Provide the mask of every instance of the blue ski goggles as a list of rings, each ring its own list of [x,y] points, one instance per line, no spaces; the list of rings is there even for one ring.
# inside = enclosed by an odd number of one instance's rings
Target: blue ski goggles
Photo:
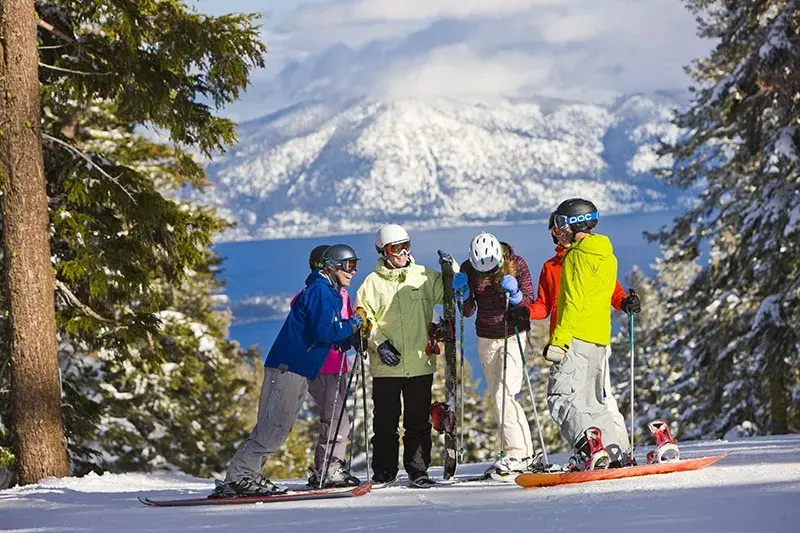
[[[560,231],[566,231],[570,226],[574,224],[587,223],[591,221],[599,221],[599,211],[594,211],[590,213],[572,216],[558,214],[554,214],[553,218],[554,228]]]

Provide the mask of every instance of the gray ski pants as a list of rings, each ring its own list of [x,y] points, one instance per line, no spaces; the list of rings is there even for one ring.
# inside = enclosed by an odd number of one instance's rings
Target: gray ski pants
[[[257,423],[249,436],[240,446],[228,465],[225,482],[235,482],[245,478],[255,479],[261,473],[266,460],[281,448],[287,438],[302,406],[308,390],[308,381],[305,377],[289,372],[281,364],[282,369],[265,367],[259,402]]]
[[[551,366],[548,384],[548,406],[552,416],[559,426],[562,434],[573,448],[589,427],[597,427],[601,430],[604,444],[614,460],[618,459],[619,451],[627,452],[629,447],[627,437],[621,442],[614,415],[607,404],[604,390],[607,383],[608,363],[606,346],[585,342],[574,338],[570,348],[562,361]]]
[[[344,461],[347,451],[347,443],[350,421],[348,412],[345,408],[340,424],[338,419],[345,397],[348,375],[344,373],[340,378],[339,374],[321,374],[309,384],[309,391],[318,407],[320,423],[318,440],[315,450],[315,469],[321,473],[326,455],[329,450],[327,441],[331,426],[335,432],[337,426],[339,426],[338,434],[332,435],[332,446],[333,450],[331,460],[336,459]]]

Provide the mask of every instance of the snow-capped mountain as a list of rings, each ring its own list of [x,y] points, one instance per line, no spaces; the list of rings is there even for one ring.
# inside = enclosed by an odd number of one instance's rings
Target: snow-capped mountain
[[[391,221],[414,227],[441,227],[476,223],[544,218],[561,200],[578,194],[592,199],[604,213],[667,209],[678,203],[677,193],[668,189],[651,175],[657,162],[653,149],[658,138],[676,134],[669,120],[678,102],[671,96],[653,94],[622,97],[609,106],[547,99],[483,99],[479,102],[450,98],[389,100],[360,98],[315,100],[292,106],[240,126],[238,147],[207,166],[214,188],[197,199],[216,206],[239,225],[224,236],[223,240],[263,239],[371,231],[380,224]]]

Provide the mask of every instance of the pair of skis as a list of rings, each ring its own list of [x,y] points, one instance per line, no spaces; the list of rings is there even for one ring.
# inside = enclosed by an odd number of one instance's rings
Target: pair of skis
[[[138,498],[141,503],[150,507],[183,507],[252,504],[260,503],[264,504],[270,503],[349,498],[362,496],[370,492],[372,488],[372,483],[365,483],[355,487],[336,489],[315,489],[294,491],[278,494],[255,496],[245,496],[214,498],[205,497],[199,498],[164,500],[154,500],[147,498]]]
[[[445,383],[445,403],[436,402],[430,407],[435,429],[444,435],[445,451],[444,458],[443,479],[448,480],[455,475],[460,456],[464,453],[463,431],[464,421],[464,331],[463,301],[459,304],[460,313],[461,365],[460,363],[461,380],[460,393],[458,389],[458,371],[455,332],[456,295],[452,285],[454,274],[452,257],[440,250],[438,250],[439,260],[442,273],[443,295],[443,316],[438,326],[438,340],[444,341]],[[456,431],[460,426],[460,439]]]

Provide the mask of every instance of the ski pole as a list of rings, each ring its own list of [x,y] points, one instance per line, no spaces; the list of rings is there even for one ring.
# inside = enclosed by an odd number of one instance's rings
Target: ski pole
[[[349,450],[348,470],[352,472],[353,459],[354,455],[354,440],[358,406],[357,397],[357,391],[353,397],[353,404],[352,415],[350,418],[350,424],[348,442],[350,443]],[[355,367],[357,357],[359,356],[357,349],[356,351],[356,355],[353,360],[353,364]],[[356,385],[356,391],[357,389],[357,383]]]
[[[466,451],[464,445],[464,430],[465,410],[464,405],[465,372],[464,369],[465,365],[464,344],[464,327],[463,292],[459,292],[459,311],[460,345],[459,347],[460,353],[460,429],[459,436],[460,442],[459,449],[460,461],[463,462]]]
[[[530,399],[533,407],[537,428],[545,466],[550,465],[548,458],[539,417],[535,398],[525,359],[524,350],[518,328],[515,324],[514,329],[517,342],[519,347],[523,370],[528,386]]]
[[[362,345],[362,351],[360,355],[360,366],[361,380],[362,396],[364,420],[364,430],[365,448],[366,464],[367,480],[370,481],[370,460],[369,445],[368,430],[367,407],[365,368],[365,361],[367,357],[366,344],[365,340]]]
[[[508,355],[508,322],[507,317],[509,306],[510,293],[505,292],[505,303],[504,326],[504,353],[502,373],[502,381],[501,385],[503,389],[502,394],[501,409],[500,432],[501,448],[500,457],[505,457],[504,427],[505,417],[506,393],[507,395],[506,384],[507,363]]]
[[[630,373],[631,377],[630,396],[630,422],[631,456],[633,456],[634,448],[634,439],[635,435],[634,430],[634,388],[635,384],[634,375],[634,313],[629,313],[629,328],[630,350]],[[629,294],[635,294],[635,292],[631,289]]]
[[[331,420],[328,433],[326,453],[323,464],[323,470],[320,474],[319,488],[321,489],[327,476],[327,470],[333,455],[333,446],[331,441],[333,433],[333,421]],[[335,429],[335,434],[338,438],[341,423],[346,406],[347,393],[350,388],[355,371],[351,371],[342,403]],[[340,365],[339,376],[337,380],[337,387],[334,398],[333,411],[335,413],[339,394],[340,385],[342,375],[344,371],[344,364],[347,357],[343,354],[342,360]]]

